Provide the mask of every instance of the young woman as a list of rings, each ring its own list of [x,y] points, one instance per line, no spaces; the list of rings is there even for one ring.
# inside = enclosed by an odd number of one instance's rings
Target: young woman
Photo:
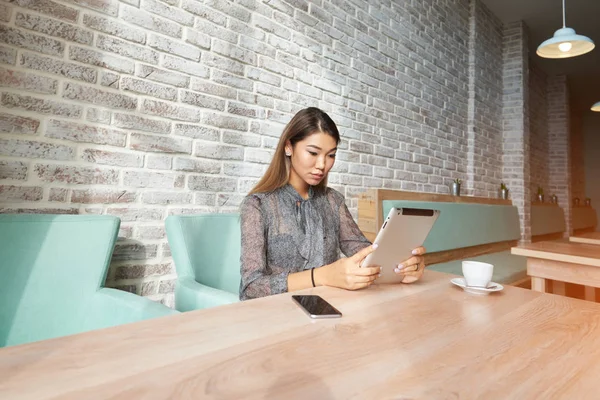
[[[284,129],[273,158],[265,174],[245,199],[241,207],[241,227],[242,235],[240,299],[243,300],[324,285],[353,290],[364,288],[372,284],[380,273],[380,268],[376,266],[361,268],[359,263],[376,248],[363,235],[350,214],[340,193],[327,187],[327,176],[335,161],[335,157],[340,138],[336,125],[326,113],[317,108],[308,108],[298,112]],[[420,247],[413,251],[414,256],[398,265],[395,272],[404,276],[403,283],[413,283],[422,276],[424,267],[423,258],[424,248]],[[340,250],[348,257],[340,259]]]

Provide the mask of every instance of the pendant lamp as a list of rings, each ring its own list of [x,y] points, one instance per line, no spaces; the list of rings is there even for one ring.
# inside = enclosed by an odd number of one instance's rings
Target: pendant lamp
[[[565,0],[562,1],[563,12],[563,27],[555,32],[553,37],[543,42],[538,48],[536,53],[541,57],[557,59],[562,58],[566,58],[578,56],[589,52],[593,50],[595,46],[594,42],[589,38],[585,36],[576,34],[575,30],[566,26],[565,21]]]
[[[600,101],[598,102],[596,102],[591,108],[591,110],[596,112],[600,112]]]

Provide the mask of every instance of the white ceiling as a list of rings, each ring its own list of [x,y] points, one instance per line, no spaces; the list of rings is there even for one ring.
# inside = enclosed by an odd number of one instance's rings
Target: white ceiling
[[[493,13],[505,23],[519,20],[523,20],[529,28],[530,34],[530,54],[535,63],[539,66],[549,75],[567,75],[570,87],[572,104],[580,110],[588,113],[592,104],[600,100],[600,0],[566,0],[566,26],[575,29],[578,34],[587,36],[595,42],[596,48],[590,53],[573,58],[558,60],[540,58],[534,53],[539,44],[553,35],[554,31],[562,27],[562,0],[482,0]]]

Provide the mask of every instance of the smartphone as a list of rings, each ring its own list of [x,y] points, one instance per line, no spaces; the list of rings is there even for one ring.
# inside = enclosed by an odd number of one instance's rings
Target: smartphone
[[[319,296],[315,295],[292,295],[292,299],[312,318],[338,318],[342,316],[341,312]]]

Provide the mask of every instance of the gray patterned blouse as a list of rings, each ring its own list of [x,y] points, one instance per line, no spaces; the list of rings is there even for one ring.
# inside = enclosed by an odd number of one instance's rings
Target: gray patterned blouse
[[[343,195],[331,188],[320,191],[309,189],[309,199],[304,200],[290,184],[272,192],[249,195],[244,200],[241,207],[241,274],[240,299],[244,300],[287,292],[287,278],[289,274],[329,264],[339,259],[341,250],[345,256],[350,256],[370,244],[357,226],[345,204]]]

